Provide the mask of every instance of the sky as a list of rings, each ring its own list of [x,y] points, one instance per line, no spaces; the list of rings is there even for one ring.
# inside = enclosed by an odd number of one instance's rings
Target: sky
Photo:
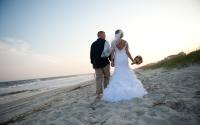
[[[93,73],[94,71],[90,62],[89,54],[91,45],[97,38],[96,33],[101,30],[105,31],[106,35],[106,38],[110,43],[113,39],[115,30],[120,29],[124,32],[124,38],[129,44],[129,49],[133,57],[137,55],[142,55],[144,62],[140,66],[160,60],[168,56],[169,55],[176,54],[182,51],[187,53],[193,50],[200,48],[200,0],[108,0],[24,0],[0,0],[0,81],[8,81],[26,79],[57,76],[62,76],[76,74]],[[134,64],[131,68],[138,68]]]

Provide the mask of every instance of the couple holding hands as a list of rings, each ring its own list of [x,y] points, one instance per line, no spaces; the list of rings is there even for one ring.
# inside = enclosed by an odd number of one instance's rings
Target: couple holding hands
[[[122,31],[123,30],[116,30],[115,33],[115,38],[112,42],[110,48],[110,45],[105,39],[106,36],[104,31],[100,31],[97,33],[98,39],[94,42],[92,43],[90,51],[90,59],[96,74],[96,90],[97,98],[101,98],[102,95],[102,100],[112,102],[116,102],[124,100],[129,100],[138,97],[143,97],[147,92],[144,88],[141,82],[137,79],[135,74],[133,70],[129,67],[128,58],[133,62],[130,64],[138,64],[142,63],[142,58],[141,56],[137,56],[133,59],[130,52],[129,51],[129,47],[128,42],[122,39],[123,35],[124,35]],[[110,77],[110,60],[111,62],[111,66],[114,67],[114,71],[111,78]]]

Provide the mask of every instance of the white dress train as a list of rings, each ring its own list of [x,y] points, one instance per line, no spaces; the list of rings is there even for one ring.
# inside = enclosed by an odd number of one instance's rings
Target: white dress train
[[[133,70],[129,67],[128,61],[128,57],[126,53],[125,47],[121,50],[120,50],[116,47],[114,47],[115,51],[115,57],[114,61],[115,67],[113,74],[107,87],[104,91],[102,99],[103,100],[111,102],[115,102],[125,100],[129,100],[137,97],[142,98],[147,92],[143,87],[142,83],[137,79],[135,74]],[[127,43],[126,45],[128,45]]]

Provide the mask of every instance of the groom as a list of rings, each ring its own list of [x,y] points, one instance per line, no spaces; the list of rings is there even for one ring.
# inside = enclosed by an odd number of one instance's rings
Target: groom
[[[97,33],[98,39],[94,42],[92,43],[90,52],[90,56],[91,64],[92,64],[95,71],[96,77],[96,90],[97,98],[100,98],[100,94],[102,94],[104,88],[106,88],[109,82],[110,74],[110,61],[109,63],[110,56],[104,57],[102,57],[102,54],[105,48],[105,44],[107,43],[105,39],[106,36],[104,31],[100,31]]]

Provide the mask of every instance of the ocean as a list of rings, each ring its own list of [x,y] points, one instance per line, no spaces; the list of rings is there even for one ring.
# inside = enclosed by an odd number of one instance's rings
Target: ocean
[[[94,75],[92,74],[85,74],[83,75],[76,75],[66,76],[54,77],[42,78],[25,80],[21,80],[5,82],[0,82],[0,104],[11,101],[16,100],[22,98],[30,97],[30,96],[39,94],[45,92],[50,91],[64,87],[68,87],[76,85],[89,81],[94,80]]]

